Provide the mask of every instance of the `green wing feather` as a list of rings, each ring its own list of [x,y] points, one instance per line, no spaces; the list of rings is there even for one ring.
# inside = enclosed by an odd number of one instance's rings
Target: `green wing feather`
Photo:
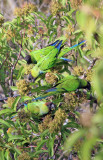
[[[30,54],[32,62],[37,61],[37,62],[42,58],[48,54],[51,50],[55,48],[55,46],[48,46],[48,47],[34,51],[30,52]]]

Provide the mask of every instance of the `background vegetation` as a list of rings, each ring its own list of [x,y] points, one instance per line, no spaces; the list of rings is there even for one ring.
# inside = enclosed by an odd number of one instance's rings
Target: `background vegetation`
[[[103,2],[96,0],[53,0],[48,2],[47,0],[41,1],[32,1],[26,2],[22,0],[22,4],[18,1],[1,1],[0,28],[0,94],[0,153],[0,158],[3,160],[34,160],[51,159],[60,160],[73,159],[88,160],[92,159],[97,160],[102,160],[103,154]],[[51,72],[37,78],[34,83],[34,79],[29,77],[30,71],[34,64],[28,65],[24,59],[32,50],[36,50],[42,48],[55,41],[55,39],[66,39],[65,46],[69,47],[83,40],[87,40],[85,44],[71,51],[64,56],[73,60],[71,63],[65,62],[51,69]],[[87,80],[91,85],[91,91],[81,90],[74,92],[59,94],[49,97],[44,101],[50,101],[54,103],[56,107],[53,111],[44,116],[38,117],[30,113],[26,113],[23,109],[25,103],[31,102],[32,99],[39,96],[47,89],[52,87],[59,80],[63,77],[65,77],[69,74],[71,74]]]

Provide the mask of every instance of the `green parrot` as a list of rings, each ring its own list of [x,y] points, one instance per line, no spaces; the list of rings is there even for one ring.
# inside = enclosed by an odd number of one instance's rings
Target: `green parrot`
[[[41,73],[45,73],[51,68],[55,65],[56,61],[57,63],[59,59],[66,61],[71,62],[72,60],[61,57],[71,50],[81,44],[85,42],[86,41],[83,41],[69,48],[70,47],[64,48],[65,49],[61,50],[62,41],[60,41],[54,49],[45,56],[39,60],[39,62],[33,67],[31,71],[31,75],[35,78],[37,78]]]
[[[31,75],[35,78],[38,77],[39,74],[44,73],[46,72],[44,71],[46,71],[53,67],[57,59],[58,54],[62,43],[62,39],[52,51],[51,49],[51,52],[41,59],[40,60],[32,69],[31,71]]]
[[[35,64],[42,58],[47,55],[50,51],[54,49],[56,44],[60,41],[58,40],[48,46],[42,49],[37,50],[30,52],[30,55],[28,55],[25,57],[25,61],[26,60],[28,64],[34,63]]]
[[[90,90],[91,86],[90,87],[90,83],[85,80],[79,78],[72,75],[70,75],[66,77],[59,81],[54,87],[55,88],[48,89],[44,95],[40,97],[35,98],[34,100],[33,98],[33,102],[35,100],[39,100],[55,94],[68,92],[75,91],[78,89],[82,89],[82,88],[86,89],[86,88]]]
[[[25,112],[29,112],[28,111],[35,115],[40,116],[42,116],[46,114],[52,110],[56,109],[55,108],[55,105],[51,102],[40,101],[36,102],[32,102],[27,104],[23,104],[26,106],[24,108]]]
[[[59,43],[59,40],[56,41],[48,46],[42,49],[37,50],[30,52],[30,55],[27,55],[25,58],[25,59],[29,65],[30,64],[33,63],[34,64],[38,63],[40,59],[47,55],[51,50],[55,48],[55,45]],[[85,42],[86,41],[83,41],[71,47],[66,47],[63,49],[62,49],[64,46],[64,42],[66,41],[63,41],[60,49],[60,53],[58,57],[59,58],[63,60],[68,61],[70,62],[71,61],[67,59],[62,57],[63,55],[67,53],[74,48]]]

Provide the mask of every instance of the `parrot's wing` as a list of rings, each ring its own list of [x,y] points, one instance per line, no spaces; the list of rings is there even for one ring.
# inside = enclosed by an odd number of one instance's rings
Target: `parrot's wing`
[[[43,66],[43,68],[47,68],[48,69],[49,64],[51,67],[53,63],[56,60],[56,58],[61,46],[61,47],[62,41],[61,41],[57,44],[57,46],[55,46],[55,48],[51,52],[41,59],[37,64],[38,67],[40,67],[41,64]],[[42,70],[42,67],[41,67]],[[45,67],[44,67],[45,66]],[[46,66],[47,66],[47,67]]]

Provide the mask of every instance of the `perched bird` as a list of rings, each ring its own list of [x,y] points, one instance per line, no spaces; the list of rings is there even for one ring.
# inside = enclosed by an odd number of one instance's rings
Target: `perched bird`
[[[68,59],[61,57],[64,55],[74,48],[80,45],[86,41],[83,41],[69,48],[70,47],[64,48],[66,49],[61,50],[62,41],[60,41],[55,47],[54,45],[54,49],[45,56],[39,60],[39,62],[33,67],[31,71],[31,75],[35,78],[37,78],[41,73],[45,73],[56,64],[56,61],[57,63],[59,59],[70,62],[73,60]]]
[[[40,60],[32,69],[31,71],[31,75],[35,78],[38,77],[39,74],[44,73],[45,73],[46,70],[48,70],[53,67],[56,62],[59,51],[62,43],[62,39],[55,47],[52,51],[51,49],[51,52],[41,59]]]
[[[60,93],[70,92],[72,91],[76,91],[78,89],[82,89],[82,88],[86,89],[86,88],[90,90],[91,86],[90,87],[90,83],[85,80],[79,78],[72,75],[70,75],[66,77],[61,80],[52,88],[47,90],[45,94],[43,96],[35,98],[34,100],[33,98],[33,102],[35,100],[39,100],[47,97],[53,95]]]
[[[50,52],[51,52],[51,50],[55,48],[55,46],[61,41],[58,40],[48,46],[42,49],[37,50],[30,52],[30,55],[27,55],[25,58],[25,59],[29,65],[30,64],[33,63],[34,64],[38,63],[40,59],[44,57]],[[62,44],[60,48],[60,53],[58,57],[59,58],[66,61],[70,62],[72,60],[69,60],[65,58],[62,57],[63,55],[67,53],[74,48],[85,42],[86,41],[83,41],[71,47],[66,47],[63,49],[62,49],[64,46],[64,42],[66,41],[62,42]]]
[[[55,108],[55,106],[52,102],[38,101],[39,102],[34,102],[26,104],[23,104],[26,106],[24,108],[25,112],[29,112],[28,111],[35,115],[40,116],[44,115],[51,111],[52,110],[56,109]]]
[[[60,41],[58,40],[48,46],[42,49],[37,50],[30,52],[30,55],[28,55],[25,57],[25,61],[26,60],[28,64],[34,63],[35,64],[42,58],[47,55],[50,51],[54,49],[56,44]]]

